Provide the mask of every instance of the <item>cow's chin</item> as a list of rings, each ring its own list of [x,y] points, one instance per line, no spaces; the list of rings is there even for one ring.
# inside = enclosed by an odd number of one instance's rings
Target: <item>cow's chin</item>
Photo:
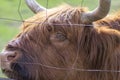
[[[27,70],[24,66],[25,65],[22,65],[18,63],[11,63],[10,68],[12,69],[2,69],[2,72],[9,78],[17,80],[30,80],[32,79],[28,79],[30,78],[29,75],[29,74]]]

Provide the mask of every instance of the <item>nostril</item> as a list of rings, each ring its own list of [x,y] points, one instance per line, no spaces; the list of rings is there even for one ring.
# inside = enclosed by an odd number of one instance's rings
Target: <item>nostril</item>
[[[16,53],[12,54],[11,54],[7,56],[7,60],[10,61],[15,59],[17,55]]]

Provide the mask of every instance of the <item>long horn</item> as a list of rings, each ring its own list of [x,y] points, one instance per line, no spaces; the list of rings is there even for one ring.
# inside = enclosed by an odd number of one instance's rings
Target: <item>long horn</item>
[[[47,9],[42,6],[38,4],[39,3],[35,1],[37,0],[25,0],[27,5],[34,13],[38,13],[38,12],[46,10]]]
[[[111,0],[99,0],[99,5],[96,9],[92,11],[87,13],[83,13],[81,17],[82,22],[85,23],[93,23],[91,22],[99,20],[105,17],[109,12],[111,4]]]

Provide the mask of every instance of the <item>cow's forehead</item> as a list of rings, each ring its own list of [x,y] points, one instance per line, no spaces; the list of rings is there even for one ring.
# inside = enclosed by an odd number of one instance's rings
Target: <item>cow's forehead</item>
[[[75,15],[79,15],[79,17],[81,12],[85,12],[88,10],[84,8],[79,8],[81,7],[77,8],[73,8],[69,6],[65,7],[67,6],[59,6],[61,7],[52,8],[54,9],[49,9],[45,11],[40,12],[36,14],[32,17],[26,20],[25,21],[22,26],[24,30],[25,29],[28,27],[34,27],[39,24],[43,24],[42,23],[44,24],[44,22],[52,22],[53,19],[55,21],[53,22],[58,22],[58,23],[63,21],[64,20],[69,20],[70,16],[72,19],[72,15],[74,17],[73,21],[75,18],[75,17],[79,18]]]

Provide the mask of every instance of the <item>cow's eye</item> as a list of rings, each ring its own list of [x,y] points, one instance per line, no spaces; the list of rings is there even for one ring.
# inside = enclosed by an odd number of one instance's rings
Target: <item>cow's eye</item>
[[[58,42],[65,41],[67,39],[66,35],[60,32],[54,34],[52,34],[51,39],[53,41],[60,41]]]
[[[58,39],[59,41],[63,41],[67,39],[66,35],[62,33],[56,33],[56,37],[55,35],[56,39]]]

